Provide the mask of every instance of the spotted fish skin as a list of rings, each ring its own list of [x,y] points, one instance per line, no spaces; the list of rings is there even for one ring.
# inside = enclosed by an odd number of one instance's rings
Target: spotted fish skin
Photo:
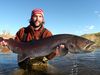
[[[80,36],[75,35],[71,34],[56,34],[58,35],[54,35],[50,37],[42,39],[37,40],[33,40],[29,42],[19,42],[11,38],[9,39],[4,39],[0,37],[0,41],[2,41],[2,40],[8,43],[7,44],[7,45],[10,50],[12,50],[12,52],[19,54],[21,58],[20,61],[21,61],[27,58],[28,57],[34,57],[32,58],[39,57],[49,55],[51,53],[55,51],[58,46],[62,44],[65,45],[65,48],[60,50],[60,51],[62,55],[66,55],[68,52],[75,53],[79,53],[90,52],[94,51],[92,48],[92,44],[93,46],[94,42]]]

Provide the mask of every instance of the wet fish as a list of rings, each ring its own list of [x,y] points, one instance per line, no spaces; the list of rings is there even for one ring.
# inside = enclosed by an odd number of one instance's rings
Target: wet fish
[[[20,42],[16,41],[13,39],[12,38],[8,39],[3,39],[5,42],[7,42],[7,46],[15,53],[19,54],[21,58],[20,61],[22,61],[28,57],[34,57],[32,58],[43,56],[49,55],[51,53],[55,51],[58,46],[62,44],[65,45],[65,48],[60,50],[60,53],[63,55],[65,55],[69,52],[73,53],[77,53],[92,52],[94,50],[92,46],[94,43],[94,42],[80,36],[75,35],[71,34],[56,34],[58,35],[54,35],[50,37],[38,40],[33,40],[29,42]],[[2,38],[0,38],[1,41],[2,39]]]

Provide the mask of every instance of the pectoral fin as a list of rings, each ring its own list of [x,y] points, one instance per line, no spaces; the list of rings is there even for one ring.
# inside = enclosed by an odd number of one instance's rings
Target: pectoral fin
[[[66,48],[60,48],[60,56],[65,56],[68,52],[68,48],[64,47]]]
[[[18,57],[18,62],[21,62],[28,58],[29,57],[23,54],[19,54]]]
[[[65,56],[68,52],[68,48],[67,47],[61,48],[60,46],[61,44],[53,48],[53,50],[58,50],[59,54],[59,56]],[[64,45],[64,44],[63,43],[63,45]]]

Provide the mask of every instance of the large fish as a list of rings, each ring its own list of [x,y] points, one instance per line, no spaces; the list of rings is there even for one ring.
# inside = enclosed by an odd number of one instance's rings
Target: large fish
[[[62,44],[65,45],[65,48],[60,50],[60,52],[62,55],[66,55],[68,52],[75,53],[79,53],[90,52],[94,50],[92,44],[93,46],[94,42],[82,37],[76,35],[70,34],[57,34],[59,35],[54,35],[50,37],[38,40],[33,40],[29,42],[22,42],[14,41],[16,40],[9,38],[11,39],[6,39],[0,38],[0,42],[2,40],[8,43],[7,44],[7,45],[10,49],[11,50],[15,53],[19,54],[20,56],[20,61],[22,61],[28,57],[34,57],[32,58],[43,56],[49,55],[51,53],[55,51],[58,46]]]

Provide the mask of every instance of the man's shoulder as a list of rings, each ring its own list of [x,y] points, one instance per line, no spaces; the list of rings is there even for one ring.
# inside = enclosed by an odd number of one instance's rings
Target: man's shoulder
[[[46,28],[45,27],[44,35],[48,36],[52,36],[52,32]]]
[[[27,29],[27,27],[24,27],[20,28],[18,32],[25,32]]]
[[[46,31],[50,31],[46,28],[41,29],[43,30]]]
[[[50,30],[46,28],[45,27],[45,32],[50,33],[52,34]]]
[[[23,27],[18,30],[20,31],[25,30],[25,27]]]

